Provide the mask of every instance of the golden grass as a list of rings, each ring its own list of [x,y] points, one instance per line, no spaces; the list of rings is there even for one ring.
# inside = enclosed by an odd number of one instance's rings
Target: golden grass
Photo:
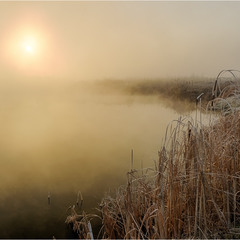
[[[116,198],[105,197],[102,202],[102,211],[104,230],[104,237],[113,239],[118,238],[154,238],[199,238],[224,237],[220,234],[230,232],[232,228],[236,228],[239,224],[240,204],[239,206],[240,194],[240,156],[239,152],[240,146],[240,111],[233,115],[229,115],[221,118],[211,126],[198,128],[190,121],[185,121],[179,120],[176,125],[170,132],[170,137],[166,139],[166,142],[159,153],[159,160],[157,168],[152,172],[156,175],[150,175],[146,174],[142,175],[135,171],[128,172],[128,183],[126,187],[119,189]]]
[[[158,166],[149,173],[150,168],[144,173],[132,170],[128,174],[127,186],[119,189],[115,198],[108,196],[102,200],[101,208],[104,230],[104,238],[120,239],[169,238],[220,238],[228,236],[235,237],[240,224],[240,112],[237,106],[231,107],[234,111],[219,116],[207,126],[193,119],[180,119],[174,122],[168,127],[164,143],[159,153]],[[229,95],[239,97],[232,91]],[[234,86],[234,90],[239,89]]]
[[[202,124],[201,112],[196,113],[196,119],[182,118],[172,122],[167,129],[164,143],[159,152],[159,159],[154,169],[131,170],[127,175],[127,185],[119,188],[115,197],[108,196],[104,197],[101,203],[101,210],[103,229],[102,237],[110,239],[152,239],[183,238],[232,238],[240,236],[240,135],[240,112],[238,103],[233,106],[228,100],[223,99],[223,95],[227,90],[216,92],[215,86],[219,83],[215,83],[213,90],[216,99],[209,105],[214,110],[221,100],[228,101],[227,115],[224,110],[217,117],[211,118],[207,126]],[[234,97],[240,99],[238,92],[240,88],[235,84],[233,88],[228,84],[228,93],[225,97]],[[81,229],[79,223],[75,229]],[[74,223],[74,218],[68,221]],[[83,233],[80,237],[87,237]]]

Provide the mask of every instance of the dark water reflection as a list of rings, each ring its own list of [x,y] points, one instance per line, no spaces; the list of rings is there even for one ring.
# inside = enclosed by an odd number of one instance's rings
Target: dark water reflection
[[[64,89],[33,88],[35,89],[11,89],[1,94],[0,110],[1,126],[0,155],[1,163],[0,174],[1,178],[0,187],[0,238],[53,238],[71,238],[75,237],[70,229],[64,223],[67,215],[66,211],[70,205],[75,204],[78,191],[82,192],[84,200],[83,208],[91,213],[106,191],[113,189],[126,182],[126,173],[130,167],[130,151],[134,148],[134,167],[139,168],[142,163],[144,167],[153,166],[153,160],[157,160],[157,154],[168,123],[172,120],[177,118],[178,114],[165,107],[153,98],[137,98],[132,96],[109,95],[105,96],[89,94],[84,91]],[[51,192],[51,204],[48,205],[48,192]]]

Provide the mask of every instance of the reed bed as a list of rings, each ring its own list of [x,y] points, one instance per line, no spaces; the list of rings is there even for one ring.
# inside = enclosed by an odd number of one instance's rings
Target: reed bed
[[[240,104],[239,84],[235,83],[225,84],[224,88],[219,87],[220,74],[216,79],[213,89],[214,98],[209,104],[207,108],[218,112],[218,114],[209,113],[209,120],[206,125],[202,123],[201,97],[197,98],[196,118],[180,118],[170,123],[167,129],[163,144],[158,154],[158,161],[153,168],[137,170],[131,169],[127,174],[127,184],[117,189],[116,196],[105,195],[100,205],[100,211],[102,218],[102,228],[101,237],[109,239],[157,239],[180,238],[240,238],[240,112],[239,108]],[[84,216],[80,216],[86,228],[86,222]],[[223,102],[227,103],[227,107],[218,106]],[[75,230],[79,231],[81,224],[77,224]],[[73,216],[77,216],[77,212],[73,212]],[[88,237],[81,233],[80,237]],[[68,221],[74,223],[74,218]]]
[[[237,73],[239,76],[240,72],[240,71],[234,70],[222,70],[218,75],[216,79],[212,90],[212,94],[213,100],[208,105],[208,109],[221,111],[224,115],[240,110],[240,81],[238,76],[237,78]],[[230,74],[230,77],[225,77],[226,73]]]
[[[152,169],[152,173],[150,177],[146,172],[142,175],[135,171],[128,172],[128,182],[126,187],[119,189],[115,198],[105,197],[102,202],[102,212],[104,229],[106,238],[135,238],[198,238],[223,237],[222,233],[228,233],[239,225],[239,220],[240,208],[239,204],[240,192],[240,164],[239,160],[240,138],[240,114],[239,112],[234,115],[229,115],[225,117],[221,117],[213,126],[197,128],[191,121],[184,122],[183,120],[179,120],[174,128],[170,131],[170,135],[159,153],[159,161],[156,169]]]
[[[164,143],[159,153],[158,163],[155,168],[137,171],[133,169],[127,174],[128,178],[127,185],[118,189],[115,197],[108,196],[103,199],[101,205],[101,211],[104,231],[103,238],[117,239],[196,238],[230,238],[239,237],[240,215],[240,116],[239,105],[232,106],[229,101],[230,111],[225,114],[224,110],[217,116],[211,118],[206,126],[201,121],[201,113],[199,113],[199,119],[181,118],[171,123],[166,132]],[[237,100],[239,88],[229,84],[227,98],[234,96]],[[222,95],[228,89],[220,92],[215,100],[210,103],[214,110],[220,100],[224,100]]]
[[[140,96],[144,97],[153,96],[157,97],[158,101],[165,104],[169,107],[171,107],[177,110],[180,108],[186,109],[186,104],[188,110],[195,110],[189,104],[189,103],[193,105],[194,101],[199,94],[203,92],[205,93],[202,97],[203,102],[206,103],[211,100],[211,96],[212,83],[214,79],[210,78],[200,78],[193,77],[189,78],[169,78],[165,79],[163,78],[159,79],[131,80],[107,80],[96,82],[94,85],[95,89],[98,93],[107,94],[111,93],[116,95],[121,94],[133,96]],[[176,103],[180,101],[181,106],[176,107]],[[171,104],[172,101],[174,101],[175,105]],[[221,78],[221,74],[219,78]]]

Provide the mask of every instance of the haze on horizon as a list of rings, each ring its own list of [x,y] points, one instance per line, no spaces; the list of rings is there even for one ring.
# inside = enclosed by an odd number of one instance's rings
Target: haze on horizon
[[[202,76],[214,77],[223,69],[239,69],[240,56],[239,51],[240,33],[237,28],[240,21],[240,2],[167,2],[163,1],[153,2],[70,2],[0,2],[0,27],[1,31],[0,48],[0,63],[1,79],[6,81],[13,80],[47,81],[51,82],[59,79],[68,81],[106,79],[128,79],[169,77]],[[24,46],[20,49],[21,40]],[[30,36],[34,40],[26,40]]]

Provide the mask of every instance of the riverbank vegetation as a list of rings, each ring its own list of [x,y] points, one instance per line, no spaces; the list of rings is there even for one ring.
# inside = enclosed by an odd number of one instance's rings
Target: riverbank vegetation
[[[132,168],[127,174],[127,185],[119,188],[114,197],[109,195],[105,196],[100,205],[100,213],[102,220],[101,238],[114,239],[146,239],[189,238],[238,238],[240,234],[240,128],[240,112],[239,108],[240,90],[238,81],[232,81],[228,84],[220,85],[220,74],[215,83],[211,94],[216,98],[207,105],[207,110],[217,111],[217,113],[208,112],[209,121],[203,125],[200,96],[197,100],[196,118],[180,118],[170,123],[167,129],[163,144],[159,152],[159,158],[154,167],[150,168],[137,170]],[[83,218],[86,224],[91,220],[86,218]]]
[[[206,93],[202,97],[202,102],[207,102],[212,99],[212,93],[211,93],[214,80],[213,78],[208,78],[204,77],[202,78],[194,77],[191,78],[181,78],[159,79],[131,80],[108,80],[100,81],[95,83],[95,90],[104,94],[115,94],[119,93],[127,95],[136,96],[146,96],[144,97],[153,96],[158,97],[159,101],[167,100],[174,101],[178,100],[183,103],[190,102],[194,103],[196,97],[202,93]]]

